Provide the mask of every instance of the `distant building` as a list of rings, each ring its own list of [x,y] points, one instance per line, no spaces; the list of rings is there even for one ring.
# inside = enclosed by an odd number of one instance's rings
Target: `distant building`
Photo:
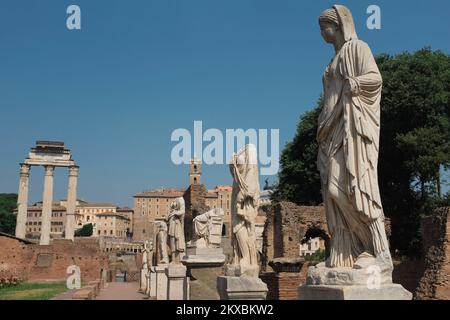
[[[129,208],[120,208],[113,204],[103,203],[92,203],[81,200],[77,200],[75,213],[76,229],[80,229],[87,224],[92,223],[93,227],[93,237],[106,235],[112,237],[124,238],[130,235],[132,231],[133,210]],[[50,234],[51,238],[63,238],[65,228],[67,204],[67,200],[61,200],[52,204],[52,213]],[[42,202],[38,202],[28,207],[26,226],[26,237],[36,239],[40,237],[41,230],[42,210]],[[15,213],[18,213],[16,208]]]
[[[325,241],[319,237],[315,238],[313,238],[309,239],[306,243],[300,244],[300,257],[308,256],[313,254],[319,250],[325,250]]]
[[[229,227],[231,219],[231,186],[218,186],[211,190],[207,190],[201,183],[201,163],[197,159],[193,159],[190,164],[189,175],[189,188],[164,188],[146,191],[141,193],[137,193],[134,197],[133,236],[133,240],[138,241],[153,239],[154,231],[154,222],[157,220],[165,220],[170,212],[170,204],[178,197],[185,198],[187,222],[203,211],[215,208],[222,208],[224,211],[224,222],[225,228]],[[188,241],[191,227],[185,225],[185,232]]]

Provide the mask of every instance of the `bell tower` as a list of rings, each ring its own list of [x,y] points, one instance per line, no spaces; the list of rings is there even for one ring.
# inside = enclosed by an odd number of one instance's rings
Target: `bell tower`
[[[200,185],[201,183],[201,165],[200,160],[194,157],[190,162],[189,179],[189,185]]]

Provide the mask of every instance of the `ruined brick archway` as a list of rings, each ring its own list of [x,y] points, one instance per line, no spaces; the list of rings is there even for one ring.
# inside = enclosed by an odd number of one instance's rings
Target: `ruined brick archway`
[[[279,257],[294,258],[299,257],[299,244],[304,240],[316,235],[326,236],[326,242],[329,238],[329,235],[326,221],[325,210],[323,206],[299,206],[290,202],[283,201],[272,205],[263,209],[267,216],[263,236],[263,250],[262,267],[265,271],[269,261]]]

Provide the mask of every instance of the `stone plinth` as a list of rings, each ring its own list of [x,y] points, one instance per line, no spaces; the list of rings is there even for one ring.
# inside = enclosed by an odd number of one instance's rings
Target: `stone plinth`
[[[167,300],[168,296],[168,281],[166,273],[167,265],[161,265],[155,267],[156,279],[156,299],[159,300]]]
[[[150,289],[149,294],[150,298],[156,298],[157,286],[157,276],[156,272],[155,267],[150,267]]]
[[[190,248],[188,247],[187,251],[187,255],[183,257],[182,262],[185,265],[189,267],[199,266],[200,267],[211,267],[222,266],[224,263],[226,258],[224,254],[222,248],[196,248],[194,247]]]
[[[146,275],[148,271],[144,269],[141,269],[140,274],[139,283],[140,281],[140,287],[139,292],[144,293],[146,292],[147,288],[147,280]]]
[[[217,280],[217,286],[221,301],[222,300],[265,300],[267,295],[268,290],[267,286],[260,278],[254,277],[242,276],[238,277],[230,276],[220,276]]]
[[[388,264],[383,264],[378,260],[371,258],[367,258],[368,263],[365,267],[363,261],[353,267],[338,267],[332,268],[326,267],[324,262],[318,264],[309,268],[305,285],[299,286],[298,294],[299,300],[412,300],[412,294],[400,285],[392,283],[392,267]]]
[[[147,272],[146,277],[146,287],[145,294],[150,297],[151,280],[151,275],[150,268]]]
[[[379,289],[370,289],[366,286],[362,285],[352,285],[348,286],[342,285],[304,285],[299,287],[298,292],[299,300],[411,300],[413,295],[399,284],[386,284],[380,286]]]
[[[190,279],[190,300],[219,300],[219,296],[217,290],[217,278],[223,275],[223,265],[226,259],[222,248],[187,248],[188,255],[183,258],[182,262],[187,268],[187,272]]]
[[[180,264],[170,264],[166,270],[165,270],[168,281],[167,300],[189,300],[189,282],[187,276],[186,278],[186,273],[187,269],[184,265]]]

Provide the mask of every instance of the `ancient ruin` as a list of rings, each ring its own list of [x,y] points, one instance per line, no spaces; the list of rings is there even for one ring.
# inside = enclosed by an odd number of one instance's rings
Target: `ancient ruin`
[[[63,142],[47,141],[36,141],[36,147],[32,148],[28,156],[21,165],[20,176],[20,185],[18,195],[18,207],[16,229],[16,236],[20,238],[25,238],[26,232],[26,227],[28,203],[28,196],[29,174],[32,166],[44,166],[45,170],[42,213],[40,245],[50,245],[50,235],[53,197],[53,176],[55,167],[67,167],[69,170],[69,178],[67,200],[67,206],[65,230],[65,239],[74,240],[75,218],[75,212],[77,193],[77,180],[79,168],[73,160],[69,149],[66,149]]]

